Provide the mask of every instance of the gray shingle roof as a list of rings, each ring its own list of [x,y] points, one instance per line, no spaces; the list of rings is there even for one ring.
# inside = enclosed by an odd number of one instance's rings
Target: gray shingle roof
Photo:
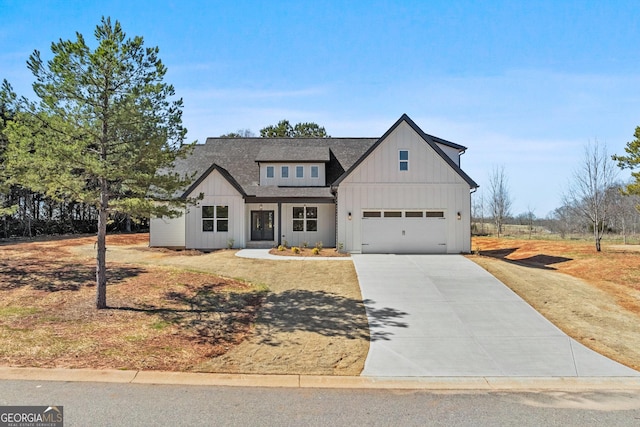
[[[263,162],[277,152],[295,153],[299,151],[303,153],[300,158],[288,161],[303,161],[301,157],[316,157],[315,161],[326,162],[326,175],[327,185],[331,184],[347,170],[376,142],[378,138],[208,138],[205,144],[197,144],[188,158],[176,160],[174,171],[184,175],[195,174],[197,180],[215,164],[219,170],[227,173],[243,191],[245,196],[266,197],[331,197],[329,187],[259,187],[259,164],[255,161],[262,156]],[[189,188],[183,191],[178,195],[186,197],[199,181],[195,181]]]
[[[280,145],[266,144],[265,146],[261,147],[255,160],[258,162],[328,162],[330,158],[329,146],[296,147],[293,151],[290,144]]]
[[[448,157],[436,144],[442,144],[464,152],[466,147],[426,134],[405,114],[380,138],[208,138],[205,144],[196,145],[188,158],[176,160],[174,171],[185,176],[190,176],[195,173],[196,181],[188,188],[181,191],[176,196],[187,197],[196,185],[213,169],[217,170],[246,197],[271,198],[322,198],[331,197],[330,186],[339,183],[388,135],[402,122],[406,121],[436,152],[474,188],[478,185]],[[326,179],[327,187],[291,187],[259,186],[260,167],[258,162],[326,162]]]

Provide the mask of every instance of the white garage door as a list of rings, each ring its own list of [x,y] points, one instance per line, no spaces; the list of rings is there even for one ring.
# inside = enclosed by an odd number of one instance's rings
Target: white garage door
[[[446,219],[443,211],[422,211],[418,210],[404,211],[364,210],[362,217],[362,253],[447,253]]]

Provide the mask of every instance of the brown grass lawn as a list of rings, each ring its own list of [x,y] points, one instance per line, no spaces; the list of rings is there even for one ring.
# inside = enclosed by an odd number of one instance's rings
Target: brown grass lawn
[[[108,309],[96,311],[94,282],[95,236],[0,244],[0,365],[11,366],[136,369],[241,373],[289,373],[330,375],[359,375],[368,351],[368,325],[354,268],[351,262],[331,261],[308,262],[240,259],[231,249],[210,253],[148,249],[148,234],[108,236],[109,285],[107,295]],[[640,253],[630,247],[605,245],[602,253],[596,253],[591,242],[473,238],[473,248],[481,253],[469,257],[492,273],[564,331],[591,348],[633,368],[640,369]]]
[[[0,364],[14,366],[135,369],[224,372],[263,372],[356,375],[361,371],[368,348],[368,328],[352,263],[302,263],[294,261],[273,262],[241,259],[234,256],[235,251],[220,251],[208,254],[194,251],[177,252],[147,248],[148,234],[108,236],[109,284],[107,294],[108,310],[95,310],[94,237],[0,244]]]
[[[559,241],[482,238],[473,238],[472,248],[482,255],[469,257],[496,276],[562,330],[585,345],[609,357],[640,371],[640,253],[637,246],[604,245],[602,252],[596,253],[593,242],[583,241]]]

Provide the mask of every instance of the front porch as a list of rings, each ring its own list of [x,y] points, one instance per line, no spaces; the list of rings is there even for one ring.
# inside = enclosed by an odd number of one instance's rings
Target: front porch
[[[245,234],[247,238],[244,246],[251,249],[266,249],[281,245],[293,246],[314,245],[319,242],[328,247],[335,247],[335,204],[320,200],[307,199],[298,201],[290,199],[274,203],[266,200],[253,201],[245,204]]]

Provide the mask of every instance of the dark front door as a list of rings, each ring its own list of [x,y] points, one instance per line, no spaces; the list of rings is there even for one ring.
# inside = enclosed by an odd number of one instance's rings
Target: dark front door
[[[274,241],[274,211],[251,211],[251,241]]]

